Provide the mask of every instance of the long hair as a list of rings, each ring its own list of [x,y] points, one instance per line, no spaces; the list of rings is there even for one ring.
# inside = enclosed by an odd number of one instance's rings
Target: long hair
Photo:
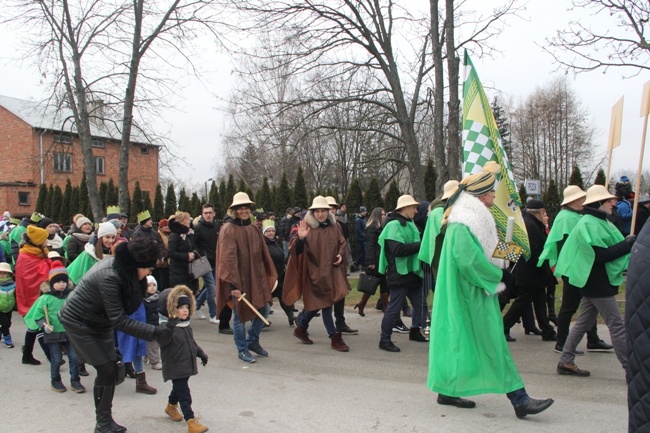
[[[366,226],[373,226],[377,228],[381,228],[382,224],[382,213],[384,212],[383,208],[379,207],[375,207],[371,212],[367,222]]]

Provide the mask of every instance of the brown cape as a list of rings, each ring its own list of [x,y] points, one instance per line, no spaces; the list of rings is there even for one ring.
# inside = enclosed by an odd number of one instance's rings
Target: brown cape
[[[305,220],[310,227],[310,231],[304,241],[304,249],[302,254],[297,254],[295,246],[297,235],[289,243],[290,256],[286,271],[283,288],[283,303],[291,305],[303,297],[304,307],[306,311],[313,311],[331,306],[346,296],[350,290],[350,286],[346,276],[346,241],[339,226],[332,215],[328,214],[330,224],[326,227],[321,227],[310,210],[305,216]],[[341,263],[335,267],[334,263],[338,254],[342,257]]]
[[[246,294],[248,301],[259,309],[272,302],[272,290],[277,280],[276,270],[260,229],[252,224],[240,226],[236,223],[226,222],[220,230],[217,244],[216,257],[216,290],[217,312],[220,313],[226,304],[232,302],[231,289],[237,289]],[[236,302],[237,313],[241,322],[249,321],[258,316],[243,302]]]

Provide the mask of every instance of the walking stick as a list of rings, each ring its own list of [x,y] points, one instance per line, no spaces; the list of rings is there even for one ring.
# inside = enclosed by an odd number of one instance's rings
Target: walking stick
[[[271,324],[270,323],[246,298],[246,293],[242,293],[242,294],[237,300],[241,302],[242,301],[263,321],[267,326]]]
[[[49,329],[53,329],[52,328],[50,324],[50,321],[46,305],[43,306],[45,319],[46,323],[46,325]]]

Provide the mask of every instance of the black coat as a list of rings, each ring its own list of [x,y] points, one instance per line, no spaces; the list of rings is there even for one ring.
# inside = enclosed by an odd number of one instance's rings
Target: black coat
[[[366,225],[366,266],[375,265],[375,267],[378,267],[380,254],[380,245],[379,247],[378,239],[381,233],[381,227],[377,227],[373,225]]]
[[[86,244],[90,239],[91,235],[87,235],[80,232],[78,232],[71,235],[66,245],[67,260],[68,259],[70,264],[83,252]]]
[[[284,251],[283,246],[279,240],[275,239],[272,240],[264,237],[265,242],[275,267],[278,277],[278,285],[276,289],[272,294],[276,297],[281,296],[285,272],[284,257]]]
[[[216,252],[216,247],[219,229],[220,229],[220,225],[215,222],[210,223],[206,222],[202,216],[194,229],[194,241],[198,250],[202,256],[206,255],[213,269],[215,268]]]
[[[145,295],[143,301],[145,309],[146,315],[146,323],[155,326],[159,326],[159,307],[158,305],[159,293],[156,293],[152,295]]]
[[[88,271],[67,299],[59,314],[61,322],[81,361],[96,365],[100,365],[116,359],[113,338],[113,330],[117,330],[147,341],[154,340],[154,326],[131,319],[127,316],[132,313],[141,305],[146,284],[137,280],[137,270],[130,268],[121,255],[100,261]]]
[[[188,266],[189,262],[189,253],[196,250],[192,234],[186,234],[184,240],[181,234],[180,224],[170,219],[169,227],[172,232],[168,241],[168,256],[170,260],[169,272],[170,284],[172,286],[183,284],[190,286],[193,280],[190,279]]]
[[[627,345],[628,365],[627,379],[628,385],[629,433],[636,433],[647,432],[650,425],[650,284],[650,224],[646,224],[639,234],[636,242],[633,247],[628,270],[627,280],[625,316]]]
[[[162,372],[164,381],[186,378],[198,374],[197,362],[196,357],[205,355],[203,351],[194,340],[192,330],[188,323],[188,326],[175,326],[170,344],[161,345],[161,359],[163,366]]]
[[[529,213],[525,212],[523,217],[528,235],[531,253],[528,260],[521,256],[514,269],[515,284],[520,287],[537,288],[543,288],[551,285],[555,285],[556,281],[546,260],[541,267],[536,266],[543,250],[547,237],[544,224],[533,215]]]

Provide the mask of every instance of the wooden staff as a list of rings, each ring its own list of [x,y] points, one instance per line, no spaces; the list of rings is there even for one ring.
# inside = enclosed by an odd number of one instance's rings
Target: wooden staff
[[[270,323],[246,298],[246,293],[242,293],[242,294],[237,300],[241,302],[242,301],[263,321],[267,326],[271,324]]]
[[[645,83],[643,93],[641,107],[641,117],[644,117],[644,122],[642,136],[641,147],[636,180],[635,185],[635,194],[630,234],[634,234],[635,230],[640,190],[641,176],[642,172],[646,138],[647,127],[648,123],[648,117],[650,113],[650,81]]]
[[[43,306],[45,319],[46,323],[46,325],[49,329],[53,329],[52,328],[50,324],[50,321],[46,305]]]

